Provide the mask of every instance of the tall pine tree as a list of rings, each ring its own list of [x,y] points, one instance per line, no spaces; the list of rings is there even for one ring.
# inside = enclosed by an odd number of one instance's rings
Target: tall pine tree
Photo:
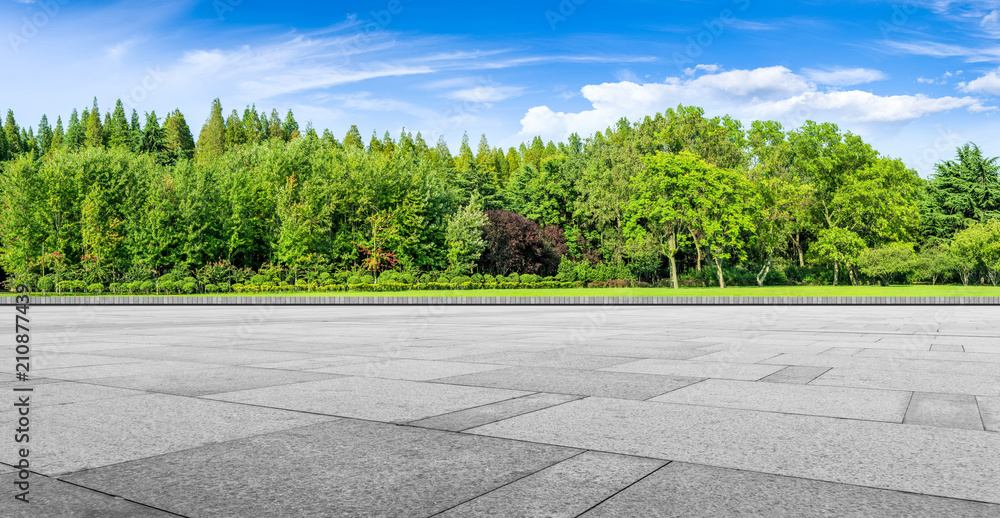
[[[165,142],[167,150],[170,154],[170,160],[191,159],[194,155],[195,145],[191,131],[183,115],[178,108],[169,113],[163,125]]]
[[[93,99],[93,106],[88,115],[86,125],[85,139],[84,144],[88,147],[102,147],[104,144],[104,132],[96,97]]]
[[[197,160],[201,163],[205,163],[224,154],[226,147],[226,141],[225,126],[220,99],[216,98],[213,102],[210,116],[201,130],[196,147]]]

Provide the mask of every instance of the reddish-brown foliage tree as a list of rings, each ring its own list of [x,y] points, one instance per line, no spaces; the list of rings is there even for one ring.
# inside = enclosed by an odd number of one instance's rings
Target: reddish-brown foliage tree
[[[479,261],[479,271],[486,274],[497,275],[506,275],[513,272],[546,276],[555,275],[562,255],[566,253],[567,247],[562,230],[556,227],[540,227],[537,222],[528,219],[518,214],[502,210],[491,210],[486,212],[488,222],[484,229],[484,237],[486,248]]]

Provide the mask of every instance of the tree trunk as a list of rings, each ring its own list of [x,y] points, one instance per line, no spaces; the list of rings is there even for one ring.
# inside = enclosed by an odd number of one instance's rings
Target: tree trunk
[[[835,273],[833,281],[833,286],[837,286],[839,270],[839,265],[837,261],[834,261],[834,267]]]
[[[670,266],[671,281],[673,289],[679,289],[679,282],[677,273],[677,269],[675,257],[676,253],[676,235],[672,233],[668,239],[669,254],[668,255]]]
[[[763,287],[767,276],[771,268],[771,260],[770,255],[764,266],[761,270],[757,275],[756,278],[759,287]]]
[[[697,254],[697,258],[696,267],[697,271],[702,271],[702,266],[703,256],[702,251],[696,232],[692,229],[689,228],[689,231],[692,237],[693,242],[695,246]]]
[[[801,246],[801,241],[800,232],[796,231],[793,238],[793,242],[795,247],[798,254],[799,262],[799,267],[804,267],[804,254],[803,250]]]
[[[720,288],[726,288],[723,275],[723,271],[721,267],[721,264],[716,254],[713,254],[715,263],[717,267],[717,271],[719,282]]]

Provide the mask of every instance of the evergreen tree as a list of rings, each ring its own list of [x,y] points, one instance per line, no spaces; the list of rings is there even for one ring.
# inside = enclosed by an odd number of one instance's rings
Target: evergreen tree
[[[300,137],[299,126],[294,117],[292,110],[289,109],[282,127],[283,135],[284,140],[291,140]]]
[[[127,148],[131,148],[132,142],[131,128],[122,103],[120,99],[117,102],[106,128],[108,135],[107,141],[110,147]]]
[[[271,113],[267,128],[267,139],[279,139],[286,140],[282,126],[282,122],[279,116],[276,107]]]
[[[163,125],[166,149],[171,155],[171,160],[189,159],[194,156],[195,145],[192,133],[183,115],[178,108],[169,113]]]
[[[368,146],[368,151],[372,153],[378,152],[382,152],[382,142],[378,139],[376,131],[373,130],[373,133]]]
[[[81,122],[76,109],[74,108],[71,114],[67,128],[65,140],[65,147],[69,150],[74,150],[78,149],[84,145],[85,137],[85,124]],[[85,123],[89,115],[85,109],[83,119]]]
[[[312,140],[318,140],[319,137],[311,121],[307,122],[306,129],[306,137]]]
[[[255,105],[247,107],[244,112],[242,120],[245,138],[247,143],[255,144],[261,142],[266,139],[266,125],[264,120],[263,122],[260,115],[256,110]]]
[[[147,113],[146,123],[142,133],[143,135],[140,147],[141,152],[161,155],[167,150],[166,131],[160,127],[158,119],[154,111]]]
[[[56,125],[53,132],[53,138],[52,142],[51,147],[55,149],[61,149],[64,145],[65,136],[61,116],[57,116],[57,120]]]
[[[387,155],[391,155],[395,152],[396,146],[390,135],[388,131],[386,131],[383,136],[381,143],[381,149],[383,153]]]
[[[231,113],[226,121],[226,148],[229,149],[248,143],[247,130],[239,116],[238,112],[234,109]]]
[[[50,126],[47,117],[44,113],[38,125],[38,137],[40,152],[43,155],[48,153],[52,146],[54,135],[51,127]]]
[[[342,144],[340,143],[329,129],[325,129],[321,138],[322,142],[327,145],[331,147],[336,149],[343,148]]]
[[[356,125],[352,125],[344,138],[343,145],[345,149],[352,150],[364,150],[364,144],[362,140],[361,135]]]
[[[129,132],[130,140],[129,148],[134,152],[138,152],[141,148],[144,136],[144,133],[140,124],[139,116],[135,108],[133,110],[131,116]]]
[[[6,135],[5,131],[0,130],[0,162],[8,160],[12,157]]]
[[[84,145],[88,147],[102,147],[104,144],[104,139],[103,126],[101,122],[100,113],[98,106],[96,96],[93,102],[93,106],[87,117],[85,137]]]
[[[12,156],[16,155],[24,151],[21,145],[20,131],[16,123],[12,109],[8,109],[3,129],[5,134],[8,146],[8,153]]]
[[[198,162],[205,163],[224,154],[226,147],[226,136],[225,125],[222,113],[221,101],[217,97],[213,102],[209,119],[207,120],[200,133],[196,148]]]
[[[925,238],[931,241],[949,240],[956,234],[975,223],[1000,218],[1000,165],[997,158],[985,158],[977,145],[969,143],[957,149],[958,161],[945,161],[936,165],[936,172],[926,186],[921,215],[922,232]]]

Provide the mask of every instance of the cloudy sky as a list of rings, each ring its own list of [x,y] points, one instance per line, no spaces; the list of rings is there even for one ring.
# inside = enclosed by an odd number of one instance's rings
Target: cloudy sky
[[[997,127],[1000,99],[1000,1],[762,1],[559,0],[487,2],[400,0],[329,2],[230,0],[107,3],[82,0],[0,0],[0,61],[6,76],[0,83],[0,109],[13,108],[20,124],[35,126],[43,113],[66,120],[72,109],[89,106],[94,95],[104,111],[119,98],[141,113],[181,108],[196,134],[217,96],[226,113],[253,103],[264,111],[293,109],[300,124],[330,129],[339,139],[353,123],[365,134],[420,130],[430,142],[442,134],[454,150],[466,131],[475,143],[484,132],[492,145],[511,146],[536,136],[559,141],[574,131],[586,136],[624,117],[634,120],[681,104],[703,106],[710,115],[729,114],[741,120],[773,119],[792,129],[806,120],[834,123],[865,138],[884,154],[899,157],[926,177],[938,160],[952,158],[957,144],[975,141],[991,156],[1000,155]]]

